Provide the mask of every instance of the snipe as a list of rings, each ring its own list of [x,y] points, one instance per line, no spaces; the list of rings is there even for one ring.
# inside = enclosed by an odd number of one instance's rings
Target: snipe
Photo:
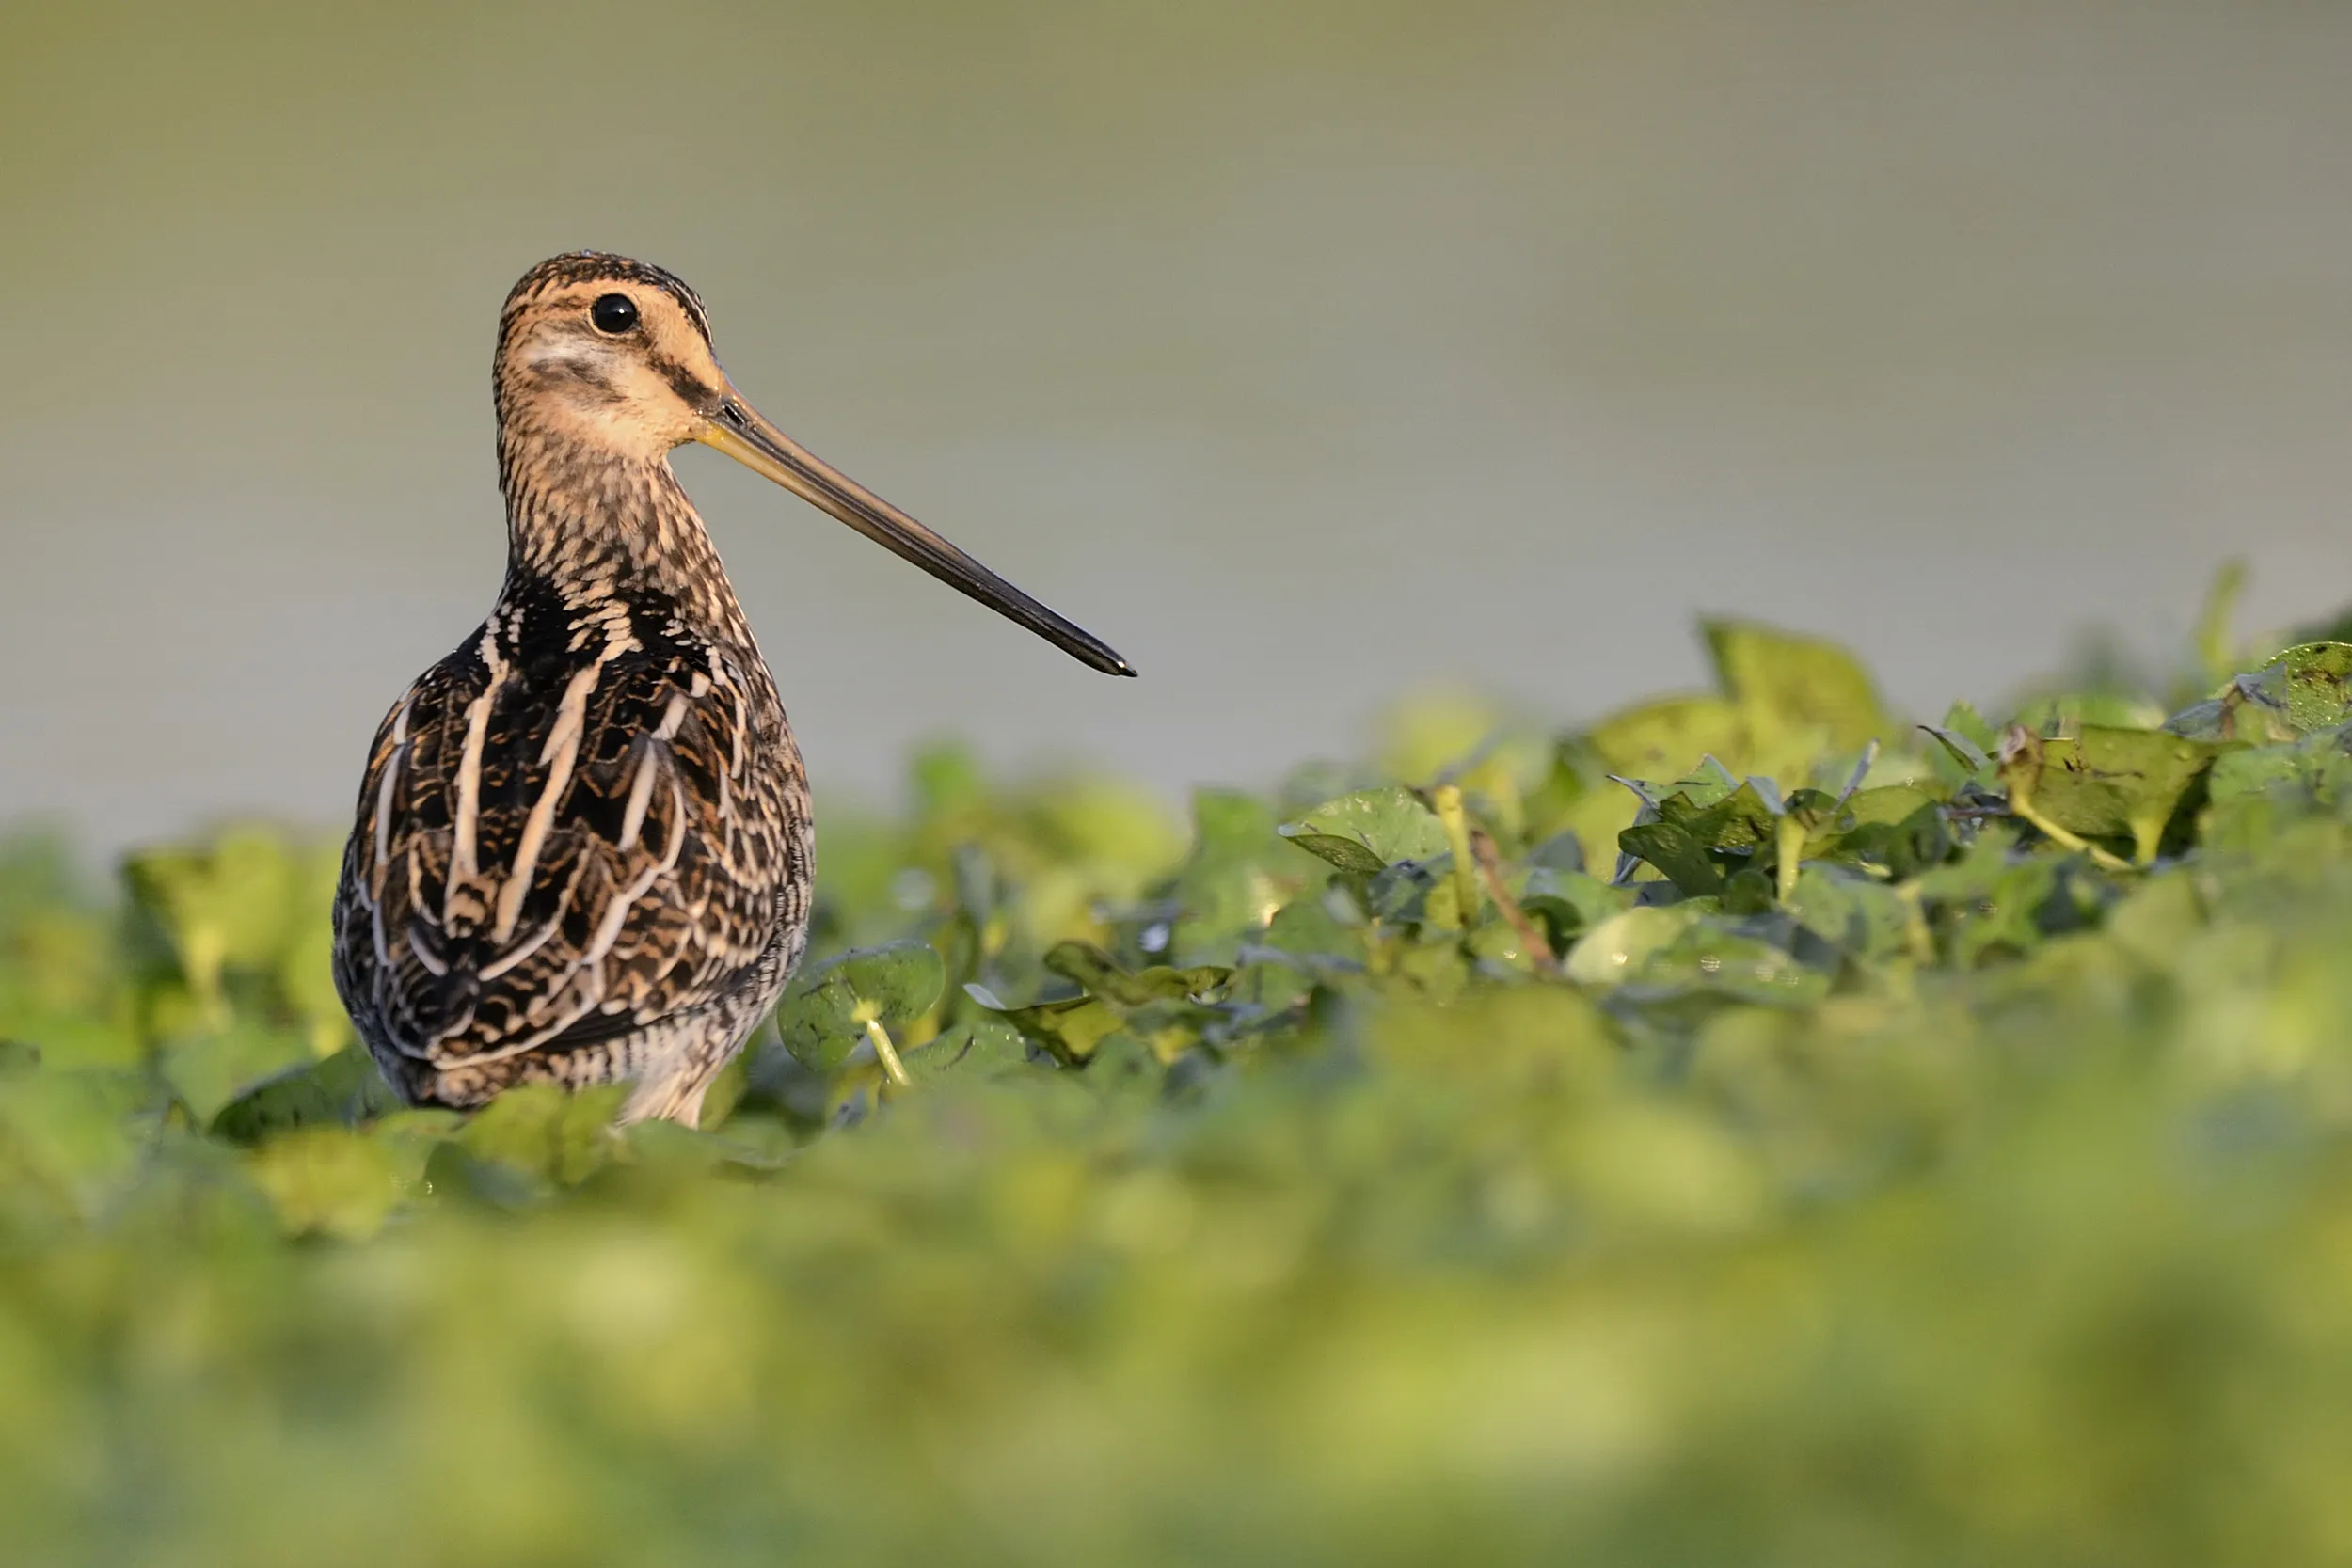
[[[493,377],[510,551],[503,587],[484,626],[394,704],[373,743],[336,901],[335,980],[359,1033],[392,1085],[411,1102],[470,1108],[517,1083],[635,1084],[622,1117],[696,1122],[706,1089],[774,1001],[806,942],[815,847],[806,779],[774,685],[705,527],[673,475],[667,454],[690,440],[715,447],[1104,673],[1133,674],[1119,655],[787,438],[738,395],[715,356],[703,304],[667,271],[619,257],[581,251],[544,261],[516,283],[501,314]]]

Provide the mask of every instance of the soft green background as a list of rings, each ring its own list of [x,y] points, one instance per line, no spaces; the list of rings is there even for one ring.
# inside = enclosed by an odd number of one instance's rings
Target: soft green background
[[[1074,752],[1158,783],[1266,778],[1301,752],[1349,747],[1375,704],[1410,680],[1466,676],[1562,719],[1701,673],[1680,632],[1693,608],[1753,611],[1845,635],[1914,708],[1999,690],[2100,621],[2145,642],[2176,626],[2219,553],[2250,552],[2260,624],[2328,609],[2352,576],[2352,11],[2292,4],[1080,4],[124,6],[12,2],[0,52],[0,820],[62,815],[96,847],[249,809],[332,826],[344,816],[368,729],[411,673],[455,643],[489,601],[501,557],[485,378],[495,306],[523,266],[580,244],[635,251],[679,269],[710,299],[730,369],[786,427],[1122,648],[1148,678],[1103,682],[707,453],[687,458],[825,786],[885,785],[913,737],[955,729],[1001,761]]]

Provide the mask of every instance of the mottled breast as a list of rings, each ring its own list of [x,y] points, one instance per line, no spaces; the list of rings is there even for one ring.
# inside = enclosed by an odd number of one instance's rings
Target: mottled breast
[[[422,676],[385,720],[373,748],[336,907],[336,980],[364,1037],[389,1070],[406,1063],[437,1070],[572,1048],[718,1002],[788,967],[805,932],[812,847],[804,778],[770,677],[748,643],[731,647],[691,629],[661,600],[610,597],[583,605],[512,582],[479,635]]]

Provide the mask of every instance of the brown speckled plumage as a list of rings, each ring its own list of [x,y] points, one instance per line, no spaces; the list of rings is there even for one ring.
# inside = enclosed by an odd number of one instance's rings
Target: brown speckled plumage
[[[511,548],[503,589],[485,624],[395,703],[373,743],[336,901],[335,979],[360,1034],[394,1087],[412,1102],[470,1107],[520,1082],[637,1084],[623,1117],[696,1120],[704,1091],[771,1006],[805,944],[815,847],[805,777],[777,692],[706,530],[671,472],[666,453],[686,439],[718,445],[1098,666],[1129,673],[1115,655],[792,445],[740,402],[710,352],[708,321],[694,293],[666,272],[621,258],[579,252],[544,262],[516,284],[502,313],[494,378]],[[605,331],[592,313],[618,295],[629,304],[628,331]]]

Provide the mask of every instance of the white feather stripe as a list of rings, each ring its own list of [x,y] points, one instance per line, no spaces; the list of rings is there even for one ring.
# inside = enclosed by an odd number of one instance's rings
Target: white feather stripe
[[[526,1037],[486,1052],[467,1053],[462,1064],[469,1067],[498,1062],[535,1049],[552,1039],[596,1008],[602,1000],[601,974],[592,972],[578,977],[581,992],[575,1005],[566,1006],[550,1022]]]
[[[406,939],[410,952],[426,971],[437,977],[444,976],[448,972],[448,965],[429,953],[421,941],[418,926],[412,922],[408,927]]]
[[[739,777],[743,770],[746,735],[749,717],[749,706],[742,689],[730,678],[729,683],[731,736],[729,772]]]
[[[528,959],[544,946],[563,926],[584,873],[590,863],[590,856],[575,857],[572,870],[556,902],[555,910],[547,922],[530,938],[509,948],[499,958],[480,970],[478,978],[485,982],[494,981]]]
[[[479,876],[477,839],[479,820],[481,769],[490,710],[507,673],[507,665],[499,653],[495,633],[485,626],[478,650],[490,676],[482,692],[469,707],[467,732],[455,786],[453,859],[444,887],[443,920],[449,919],[459,891]]]
[[[373,858],[369,880],[370,897],[380,900],[389,868],[393,802],[396,797],[398,782],[408,756],[407,727],[416,698],[412,691],[397,710],[390,737],[391,745],[378,791],[373,837]]]
[[[478,978],[485,982],[495,980],[529,958],[543,947],[563,923],[565,911],[561,908],[529,939],[509,948],[498,959],[479,970]]]
[[[583,732],[585,706],[609,663],[638,644],[625,633],[609,641],[594,663],[573,674],[559,704],[557,715],[542,752],[541,762],[550,768],[547,783],[526,819],[512,867],[500,888],[491,939],[499,943],[510,940],[519,918],[521,905],[531,890],[553,816],[571,782]]]
[[[670,780],[673,808],[664,858],[645,869],[604,911],[603,917],[580,960],[583,965],[598,968],[619,938],[620,930],[635,903],[656,881],[675,869],[685,837],[685,801],[675,777]]]
[[[663,760],[663,748],[650,740],[643,746],[626,808],[617,847],[625,853],[635,850],[651,799],[652,790]]]
[[[666,705],[663,718],[653,733],[654,739],[666,743],[674,739],[678,733],[690,709],[690,699],[683,693],[674,693]]]

